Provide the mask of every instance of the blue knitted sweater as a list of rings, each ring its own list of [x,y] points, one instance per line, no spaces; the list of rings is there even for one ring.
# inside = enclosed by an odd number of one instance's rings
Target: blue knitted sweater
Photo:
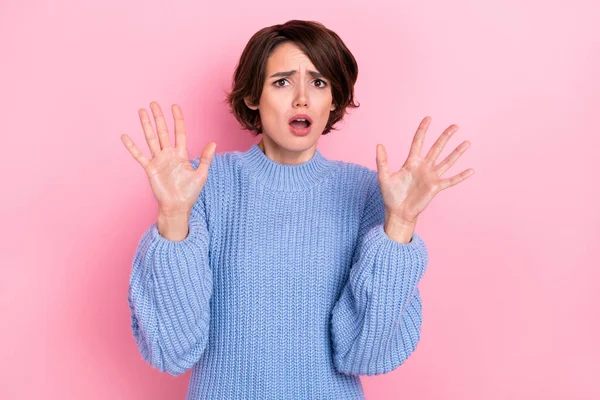
[[[418,286],[428,263],[427,249],[421,237],[415,233],[407,245],[394,241],[384,231],[385,212],[376,172],[358,164],[326,159],[318,149],[310,160],[296,165],[284,165],[269,159],[256,143],[244,152],[238,151],[215,154],[210,165],[207,181],[191,212],[188,237],[180,241],[170,241],[160,235],[154,222],[145,232],[139,242],[133,260],[128,293],[132,329],[136,345],[144,360],[159,370],[178,375],[192,368],[186,399],[365,399],[359,376],[386,373],[401,365],[415,349],[420,337],[422,306]],[[197,158],[190,161],[195,169],[199,162]]]

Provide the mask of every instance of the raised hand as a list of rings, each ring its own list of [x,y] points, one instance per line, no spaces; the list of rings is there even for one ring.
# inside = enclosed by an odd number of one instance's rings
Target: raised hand
[[[168,129],[160,107],[156,102],[151,102],[150,105],[158,132],[157,138],[146,110],[142,108],[138,112],[148,146],[149,146],[152,157],[149,161],[140,151],[128,135],[122,134],[121,140],[132,155],[144,169],[148,176],[153,193],[158,202],[160,215],[167,216],[181,214],[189,215],[203,188],[208,176],[208,171],[217,146],[215,142],[208,143],[203,150],[198,167],[195,171],[189,160],[186,145],[186,131],[181,108],[177,105],[172,106],[175,130],[175,148],[170,143]]]
[[[434,144],[424,159],[420,155],[423,141],[431,120],[431,117],[425,117],[421,122],[413,139],[409,154],[401,169],[397,172],[391,173],[388,167],[386,148],[381,144],[377,145],[376,155],[378,175],[378,179],[386,211],[386,217],[392,217],[407,224],[414,224],[417,218],[438,192],[455,185],[465,180],[475,172],[472,168],[466,170],[448,179],[440,178],[470,146],[470,141],[465,141],[460,145],[440,163],[435,165],[437,159],[452,134],[458,130],[458,125],[452,125],[446,129]]]

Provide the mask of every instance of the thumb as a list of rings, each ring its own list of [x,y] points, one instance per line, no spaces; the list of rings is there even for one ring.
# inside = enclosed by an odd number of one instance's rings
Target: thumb
[[[376,149],[376,161],[377,169],[379,174],[384,176],[388,176],[389,174],[388,162],[387,153],[383,144],[377,144]]]
[[[203,176],[208,170],[215,152],[216,146],[216,142],[211,142],[204,148],[202,152],[197,170],[196,170],[199,175]]]

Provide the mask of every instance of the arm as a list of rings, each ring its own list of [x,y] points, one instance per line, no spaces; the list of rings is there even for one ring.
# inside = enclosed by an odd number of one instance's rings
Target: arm
[[[144,360],[161,371],[175,375],[179,375],[194,365],[202,355],[207,345],[210,311],[210,301],[213,289],[212,272],[209,263],[209,237],[205,208],[206,186],[202,191],[190,214],[188,236],[179,241],[172,241],[160,235],[157,223],[152,224],[141,238],[134,257],[128,293],[132,331],[138,349]],[[199,159],[195,159],[191,162],[196,170]]]
[[[422,305],[417,285],[424,273],[429,258],[425,244],[420,236],[414,232],[408,243],[401,243],[391,239],[384,230],[385,210],[376,174],[372,174],[373,178],[369,184],[369,194],[361,220],[357,242],[348,279],[332,311],[331,320],[331,329],[333,348],[333,361],[337,370],[346,374],[374,375],[389,372],[402,364],[415,349],[420,336],[420,330],[422,318]]]

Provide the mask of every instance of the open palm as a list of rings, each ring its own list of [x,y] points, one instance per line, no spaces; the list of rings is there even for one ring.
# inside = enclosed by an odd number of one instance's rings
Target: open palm
[[[214,142],[209,143],[203,150],[198,167],[195,171],[189,160],[186,145],[186,131],[182,112],[179,106],[173,104],[172,109],[174,118],[175,132],[175,147],[171,146],[166,122],[159,105],[154,101],[150,104],[158,132],[158,138],[154,131],[146,110],[141,108],[138,112],[145,136],[153,158],[149,161],[140,151],[126,133],[121,136],[122,141],[132,155],[142,166],[147,174],[153,193],[159,204],[159,212],[165,215],[180,213],[189,213],[197,200],[206,182],[209,168],[216,146]]]
[[[420,157],[422,144],[431,118],[426,116],[421,122],[414,137],[408,157],[399,171],[392,173],[388,169],[387,153],[383,145],[377,145],[376,155],[379,184],[387,215],[398,217],[408,223],[414,223],[419,215],[440,191],[457,184],[474,174],[474,169],[468,169],[451,178],[445,179],[440,178],[456,161],[466,150],[470,146],[470,142],[465,141],[440,163],[435,165],[437,159],[452,134],[458,130],[458,126],[452,125],[446,129],[433,145],[425,158]]]

